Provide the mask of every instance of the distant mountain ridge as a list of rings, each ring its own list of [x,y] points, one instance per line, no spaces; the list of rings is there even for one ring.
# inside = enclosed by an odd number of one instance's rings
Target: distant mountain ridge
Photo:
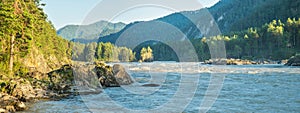
[[[201,34],[199,30],[195,24],[188,18],[184,15],[180,13],[175,13],[171,15],[170,15],[150,21],[142,21],[131,23],[127,25],[123,29],[116,33],[115,33],[102,37],[99,38],[99,42],[108,42],[115,43],[116,40],[125,32],[130,32],[134,33],[129,36],[130,37],[133,39],[139,37],[146,37],[150,38],[154,36],[159,37],[160,37],[166,34],[164,33],[170,32],[167,27],[170,27],[167,25],[171,25],[176,27],[177,28],[188,37],[194,37],[192,38],[200,37],[202,36],[196,36],[200,34]],[[137,27],[138,29],[127,30],[133,27]],[[165,29],[164,31],[158,29]]]
[[[126,24],[120,22],[118,23],[113,23],[106,21],[100,21],[95,23],[87,25],[68,25],[62,28],[57,31],[57,34],[68,40],[75,40],[79,39],[88,40],[92,40],[96,38],[108,35],[112,33],[115,33],[119,31],[124,28]]]

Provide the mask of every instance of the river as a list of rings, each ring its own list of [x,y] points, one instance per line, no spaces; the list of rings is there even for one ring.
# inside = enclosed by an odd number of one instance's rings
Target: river
[[[157,62],[153,63],[122,63],[132,77],[135,81],[133,85],[119,87],[107,88],[103,89],[101,94],[80,95],[57,101],[40,101],[30,106],[30,109],[23,112],[72,112],[123,112],[207,112],[213,113],[226,112],[278,112],[285,113],[300,112],[300,67],[289,67],[281,65],[265,65],[229,66],[203,65],[199,63],[195,63]],[[161,85],[157,87],[145,87],[140,85],[149,83],[157,84]],[[112,63],[108,65],[114,65]]]

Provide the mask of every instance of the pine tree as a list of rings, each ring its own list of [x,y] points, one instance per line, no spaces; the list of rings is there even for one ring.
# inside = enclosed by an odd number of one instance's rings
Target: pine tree
[[[7,44],[9,44],[8,48],[6,49],[10,50],[4,53],[8,53],[9,58],[8,67],[10,74],[12,74],[14,62],[15,57],[24,57],[29,52],[30,48],[30,43],[32,39],[32,35],[31,32],[29,32],[32,27],[32,23],[31,19],[34,18],[29,13],[28,9],[26,7],[26,2],[24,1],[17,0],[13,1],[2,1],[1,4],[0,8],[1,8],[0,12],[1,18],[1,28],[0,28],[2,40]]]
[[[10,75],[19,75],[26,74],[26,71],[19,71],[21,70],[25,70],[31,66],[30,63],[24,63],[24,61],[31,62],[37,59],[34,59],[35,55],[42,55],[44,59],[44,63],[48,64],[47,68],[57,68],[58,64],[68,62],[67,59],[70,58],[70,44],[65,40],[57,36],[54,27],[47,21],[47,17],[42,8],[41,9],[42,4],[39,3],[39,0],[1,0],[0,5],[0,60],[0,75],[10,73]],[[57,60],[49,60],[49,58],[53,58]]]

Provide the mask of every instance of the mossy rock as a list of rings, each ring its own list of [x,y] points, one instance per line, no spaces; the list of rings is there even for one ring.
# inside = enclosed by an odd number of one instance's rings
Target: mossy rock
[[[50,89],[57,93],[66,93],[70,88],[73,83],[74,79],[73,72],[71,65],[64,65],[64,66],[57,70],[53,71],[49,73],[48,72],[48,76],[50,80],[50,82],[49,89]]]
[[[0,80],[0,92],[2,92],[6,93],[7,91],[6,87],[9,85],[10,81]]]
[[[2,81],[1,84],[1,91],[2,93],[6,93],[14,97],[18,98],[18,100],[25,101],[29,101],[33,98],[35,97],[35,92],[30,82],[30,81],[27,80],[22,78],[17,78],[15,79],[10,79],[8,83],[7,81]]]
[[[104,63],[104,62],[98,61],[94,63],[97,67],[103,67],[107,65]]]
[[[120,86],[116,79],[113,75],[113,71],[111,66],[106,65],[102,63],[101,63],[97,65],[96,64],[95,69],[96,73],[99,79],[99,81],[103,88],[104,87],[118,87]]]
[[[21,101],[17,98],[7,94],[5,93],[1,93],[0,91],[0,111],[1,113],[4,112],[12,112],[21,111],[27,109],[27,107],[24,103],[24,102]]]

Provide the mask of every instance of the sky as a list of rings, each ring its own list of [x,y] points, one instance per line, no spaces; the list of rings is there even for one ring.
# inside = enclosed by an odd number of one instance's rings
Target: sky
[[[42,0],[42,3],[45,3],[44,10],[48,16],[48,18],[54,25],[57,30],[67,25],[82,25],[91,24],[101,20],[104,20],[116,23],[117,22],[122,22],[127,24],[131,22],[138,21],[145,21],[154,19],[165,16],[172,13],[182,11],[196,10],[205,7],[209,7],[213,5],[220,0]]]

